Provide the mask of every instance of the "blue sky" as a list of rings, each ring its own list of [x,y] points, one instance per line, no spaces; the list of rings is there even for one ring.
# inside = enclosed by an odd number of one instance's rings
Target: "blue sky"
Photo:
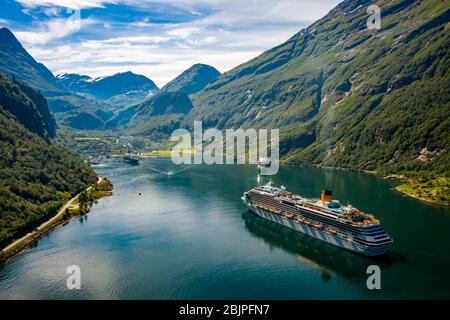
[[[65,72],[74,72],[95,77],[108,75],[129,70],[139,74],[143,74],[155,81],[160,87],[196,62],[209,64],[224,72],[256,56],[266,50],[281,43],[300,30],[321,17],[338,4],[340,0],[198,0],[58,0],[2,0],[0,4],[0,26],[10,28],[28,51],[40,62],[44,63],[54,74]]]

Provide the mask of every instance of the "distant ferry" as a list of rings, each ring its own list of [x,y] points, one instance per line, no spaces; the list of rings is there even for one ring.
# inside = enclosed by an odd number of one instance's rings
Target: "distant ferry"
[[[338,200],[332,200],[331,190],[323,190],[320,200],[310,200],[286,191],[285,187],[276,188],[270,184],[260,187],[256,187],[244,193],[242,200],[249,209],[260,217],[285,226],[329,243],[367,256],[375,256],[384,254],[393,241],[380,224],[379,220],[370,215],[366,214],[351,206],[342,206]]]
[[[129,153],[123,156],[123,161],[130,164],[135,164],[135,165],[139,164],[140,158],[139,156],[134,154]]]

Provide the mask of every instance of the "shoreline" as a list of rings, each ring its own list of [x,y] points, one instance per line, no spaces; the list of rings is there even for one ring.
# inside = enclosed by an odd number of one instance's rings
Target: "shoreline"
[[[402,186],[407,185],[411,185],[411,179],[401,174],[392,174],[380,173],[376,171],[350,168],[330,167],[318,165],[300,165],[300,167],[307,167],[327,169],[348,171],[361,172],[366,174],[375,176],[387,180],[395,180],[399,183],[392,189],[395,191],[405,196],[410,198],[421,202],[425,204],[439,207],[444,208],[450,208],[450,203],[446,202],[440,202],[421,197],[415,194],[407,192],[406,190],[402,190]],[[299,165],[285,164],[283,165],[292,167],[296,167]]]
[[[405,196],[422,202],[428,205],[432,205],[434,206],[446,208],[450,208],[450,203],[441,203],[424,198],[408,192],[399,188],[403,185],[399,185],[394,188],[394,190],[399,193],[400,193]]]
[[[396,174],[380,173],[376,171],[370,170],[359,169],[351,168],[346,168],[325,166],[319,165],[300,165],[285,163],[281,161],[279,166],[296,167],[306,167],[328,169],[343,171],[350,171],[359,172],[378,177],[387,180],[395,180],[399,183],[393,189],[398,192],[410,198],[424,203],[424,204],[437,206],[446,208],[450,207],[450,203],[443,203],[439,202],[415,195],[404,190],[400,187],[409,183],[410,179],[405,176],[401,174]],[[166,158],[171,156],[167,155],[167,151],[163,149],[163,152],[159,151],[148,153],[144,153],[140,154],[140,157],[145,158]],[[111,157],[122,157],[118,154],[116,154]]]
[[[140,158],[168,158],[172,157],[170,155],[152,154],[138,154]],[[120,158],[127,154],[114,154],[110,156],[112,157],[110,158]]]
[[[80,211],[73,216],[65,217],[66,212],[76,205],[73,203],[79,198],[82,193],[87,192],[104,181],[105,179],[99,176],[97,182],[79,193],[68,201],[66,203],[58,212],[57,214],[41,224],[35,230],[16,240],[2,249],[0,252],[0,264],[7,263],[10,259],[26,250],[29,246],[61,225],[65,225],[75,218],[88,213],[89,211],[84,213]],[[101,197],[110,196],[112,192],[108,192]]]

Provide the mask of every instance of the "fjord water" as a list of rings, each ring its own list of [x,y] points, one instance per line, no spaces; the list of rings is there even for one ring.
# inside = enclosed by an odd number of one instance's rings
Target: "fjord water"
[[[111,161],[95,169],[99,174],[110,179],[115,185],[114,195],[100,200],[88,215],[57,229],[42,239],[34,246],[0,267],[0,299],[197,299],[242,298],[331,299],[450,298],[450,249],[450,210],[424,204],[392,191],[395,182],[358,172],[325,169],[282,167],[278,175],[272,178],[274,183],[285,185],[293,192],[309,197],[317,197],[323,187],[331,188],[335,197],[377,216],[395,241],[387,255],[376,259],[361,256],[308,237],[262,219],[247,211],[240,201],[242,193],[257,184],[256,167],[248,165],[238,166],[211,166],[195,165],[187,167],[173,166],[168,158],[142,159],[140,166],[130,166],[118,161]],[[367,290],[367,266],[376,264],[381,267],[381,290]],[[81,270],[81,290],[68,290],[66,267],[77,264]],[[168,175],[170,169],[174,174]]]

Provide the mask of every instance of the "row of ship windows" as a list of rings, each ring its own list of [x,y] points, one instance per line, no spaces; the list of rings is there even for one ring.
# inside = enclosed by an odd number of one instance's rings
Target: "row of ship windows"
[[[308,218],[315,220],[347,230],[352,232],[359,231],[358,229],[350,226],[348,226],[343,223],[337,222],[329,218],[325,217],[320,217],[319,215],[310,213],[304,211],[300,211],[301,215]],[[276,201],[275,201],[271,198],[267,199],[255,199],[260,201],[257,202],[262,202],[263,204],[275,207],[279,207],[280,203]],[[259,197],[254,197],[257,198],[261,198]],[[295,209],[293,208],[288,208],[291,209]],[[292,213],[292,210],[288,210],[291,211]],[[299,210],[294,210],[297,211]],[[296,213],[298,212],[293,212]]]
[[[280,204],[280,202],[275,200],[271,197],[270,196],[267,200],[267,196],[260,195],[258,194],[254,194],[255,198],[259,198],[260,201],[270,205],[276,206],[280,206],[292,212],[292,211],[288,209],[292,209],[299,210],[293,206],[294,204],[284,200],[282,200]],[[364,228],[365,231],[370,232],[379,231],[380,229],[384,231],[379,225],[375,225],[373,226],[368,226]],[[335,217],[326,217],[327,219],[331,219],[335,220],[337,218]]]
[[[301,215],[311,219],[319,221],[323,223],[327,224],[355,233],[359,234],[372,236],[381,235],[385,234],[385,230],[380,226],[374,226],[363,229],[356,227],[347,225],[343,223],[339,222],[327,217],[322,217],[317,214],[307,212],[303,210],[300,210]],[[292,213],[297,213],[287,209],[294,209],[281,204],[277,201],[276,201],[271,198],[267,199],[262,197],[258,195],[254,197],[258,202],[262,202],[264,204],[271,206],[277,207],[281,207]]]
[[[357,239],[358,238],[353,238],[353,242],[354,241],[361,244],[365,245],[374,246],[378,246],[387,244],[391,243],[391,240],[389,238],[385,240],[372,242],[369,242]]]

